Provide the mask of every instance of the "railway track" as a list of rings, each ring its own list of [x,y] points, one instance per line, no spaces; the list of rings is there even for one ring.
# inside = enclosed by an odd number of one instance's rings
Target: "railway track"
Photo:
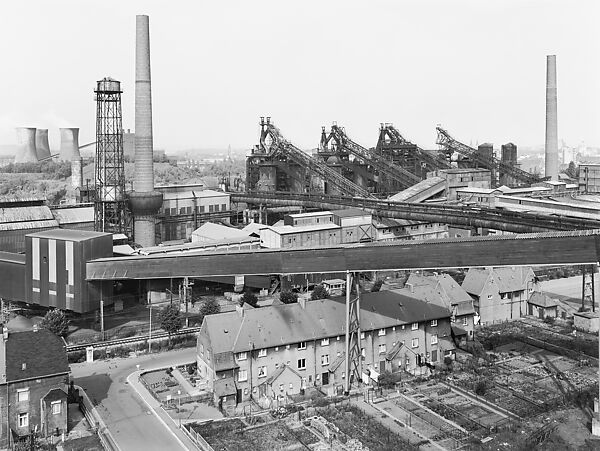
[[[100,348],[104,348],[117,346],[144,342],[149,339],[148,335],[139,336],[123,338],[111,340],[93,342],[81,344],[67,345],[67,352],[73,352],[85,350],[90,346],[95,349]],[[182,336],[194,334],[200,331],[200,327],[193,327],[189,328],[186,328],[171,334],[171,336]],[[168,338],[169,334],[165,332],[153,332],[150,339],[153,340]]]

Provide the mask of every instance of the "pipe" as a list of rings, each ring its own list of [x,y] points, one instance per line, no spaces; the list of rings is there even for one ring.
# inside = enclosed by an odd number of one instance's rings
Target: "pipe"
[[[129,202],[134,218],[134,241],[144,247],[155,246],[155,217],[162,204],[162,194],[154,190],[153,165],[152,105],[151,96],[150,47],[149,34],[149,17],[145,15],[136,15],[136,63],[135,108],[135,167],[134,190],[130,195]]]
[[[36,132],[36,128],[22,127],[16,128],[17,136],[17,150],[15,156],[15,163],[29,163],[38,161],[35,140]]]
[[[35,136],[35,141],[37,153],[37,159],[42,160],[50,158],[51,154],[49,146],[48,135],[48,129],[37,129]]]
[[[546,124],[545,147],[545,177],[551,177],[551,180],[558,180],[558,148],[557,125],[557,94],[556,71],[556,55],[547,55],[547,73],[546,96]]]
[[[60,128],[60,134],[61,140],[59,156],[59,160],[64,161],[71,161],[81,159],[79,148],[78,138],[79,134],[79,128]]]

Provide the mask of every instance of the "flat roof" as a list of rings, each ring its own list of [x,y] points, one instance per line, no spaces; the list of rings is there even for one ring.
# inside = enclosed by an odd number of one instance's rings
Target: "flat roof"
[[[347,209],[333,210],[332,213],[336,216],[342,218],[348,217],[365,216],[372,216],[372,214],[368,212],[361,209],[355,208],[349,208],[351,209]]]
[[[281,235],[297,233],[310,232],[325,230],[339,229],[341,227],[332,223],[328,223],[324,224],[315,225],[299,226],[291,226],[287,225],[279,226],[268,226],[261,229],[262,230],[268,229],[273,231]]]
[[[298,218],[305,218],[321,216],[330,215],[333,213],[330,211],[316,211],[318,212],[297,213],[287,215],[295,219]]]
[[[50,230],[38,232],[26,235],[28,237],[46,238],[51,239],[74,241],[83,241],[105,236],[110,236],[112,241],[112,234],[108,233],[70,229],[57,229],[59,228]]]
[[[491,193],[498,192],[500,193],[503,192],[497,189],[487,188],[469,187],[465,187],[463,188],[457,188],[456,191],[459,192],[473,193],[486,194],[493,194]]]

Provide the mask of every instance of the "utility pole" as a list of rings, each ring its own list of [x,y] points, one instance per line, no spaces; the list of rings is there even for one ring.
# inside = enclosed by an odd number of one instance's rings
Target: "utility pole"
[[[105,339],[104,318],[104,308],[103,291],[102,286],[101,284],[100,291],[100,318],[101,336],[101,340],[104,341]]]
[[[150,293],[148,293],[149,311],[149,331],[148,348],[148,352],[150,355],[151,351],[151,345],[152,325],[152,301],[150,295]]]

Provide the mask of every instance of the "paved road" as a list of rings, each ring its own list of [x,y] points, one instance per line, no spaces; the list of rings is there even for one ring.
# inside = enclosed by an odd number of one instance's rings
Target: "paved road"
[[[544,292],[561,296],[567,298],[571,298],[580,302],[582,290],[582,276],[573,276],[575,277],[562,278],[541,282],[541,286]],[[595,292],[599,293],[598,289],[600,289],[599,280],[600,282],[600,274],[594,274]]]
[[[188,348],[183,350],[141,356],[136,358],[114,359],[107,361],[100,361],[89,364],[83,363],[71,365],[72,376],[75,380],[75,384],[82,387],[95,405],[98,412],[105,422],[114,439],[122,451],[137,450],[151,451],[178,450],[186,449],[176,438],[170,430],[152,413],[147,405],[127,382],[127,377],[137,369],[136,365],[140,364],[140,369],[160,368],[195,361],[195,348]]]

